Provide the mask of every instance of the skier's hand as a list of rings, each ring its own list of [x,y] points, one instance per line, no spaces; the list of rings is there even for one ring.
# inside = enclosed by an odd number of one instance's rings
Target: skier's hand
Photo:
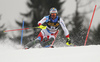
[[[41,25],[35,28],[45,29],[48,27],[46,26]]]
[[[71,41],[69,37],[68,37],[66,43],[66,45],[69,45],[67,46],[71,45]]]

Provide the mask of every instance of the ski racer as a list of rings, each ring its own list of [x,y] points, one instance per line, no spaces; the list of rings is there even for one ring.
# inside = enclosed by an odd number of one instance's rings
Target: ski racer
[[[71,43],[71,41],[69,37],[69,33],[65,25],[63,20],[61,19],[63,18],[58,17],[57,14],[58,14],[57,9],[53,7],[53,8],[50,9],[50,15],[43,17],[38,23],[39,26],[44,26],[41,24],[46,23],[46,27],[47,25],[46,29],[42,29],[37,38],[31,42],[30,42],[25,45],[25,49],[28,49],[34,45],[38,43],[40,43],[42,47],[48,46],[49,44],[49,47],[53,48],[52,44],[53,44],[57,36],[59,30],[58,29],[59,26],[61,26],[63,30],[67,40],[66,41],[66,45],[70,45]]]

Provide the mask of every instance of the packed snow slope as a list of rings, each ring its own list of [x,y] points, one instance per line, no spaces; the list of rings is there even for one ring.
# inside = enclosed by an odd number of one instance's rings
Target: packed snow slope
[[[89,46],[83,46],[69,47],[54,48],[34,48],[33,50],[33,48],[25,50],[23,49],[15,49],[10,47],[10,48],[6,46],[6,49],[3,45],[4,49],[2,48],[0,48],[0,62],[100,62],[100,45],[91,45]]]

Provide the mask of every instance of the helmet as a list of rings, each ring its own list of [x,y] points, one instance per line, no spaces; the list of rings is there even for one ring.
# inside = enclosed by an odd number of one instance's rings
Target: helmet
[[[55,9],[54,7],[50,9],[50,14],[53,13],[58,13],[56,7]]]

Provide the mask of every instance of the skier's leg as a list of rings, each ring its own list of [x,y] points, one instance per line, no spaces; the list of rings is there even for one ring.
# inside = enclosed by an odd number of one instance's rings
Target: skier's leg
[[[41,46],[44,47],[47,45],[51,45],[54,40],[54,38],[52,36],[48,41],[44,42],[41,42]]]
[[[35,44],[39,43],[40,41],[38,38],[34,40],[33,41],[28,43],[25,45],[25,49],[29,49],[31,47]]]
[[[50,46],[52,48],[54,48],[53,44],[54,44],[56,38],[59,31],[56,32],[56,33],[49,35],[49,39],[52,39],[53,37],[53,40],[47,41],[50,42],[51,41]]]
[[[33,40],[33,41],[28,43],[25,45],[25,49],[28,49],[38,43],[42,41],[43,39],[42,33],[40,32],[37,38],[38,39]]]
[[[56,38],[59,31],[57,31],[57,32],[53,34],[47,33],[47,38],[50,39],[45,42],[41,42],[41,46],[44,47],[50,45],[52,45],[49,47],[54,48],[53,45],[54,42]],[[45,32],[46,32],[46,31],[45,30]],[[48,35],[49,35],[49,36],[48,37]]]

